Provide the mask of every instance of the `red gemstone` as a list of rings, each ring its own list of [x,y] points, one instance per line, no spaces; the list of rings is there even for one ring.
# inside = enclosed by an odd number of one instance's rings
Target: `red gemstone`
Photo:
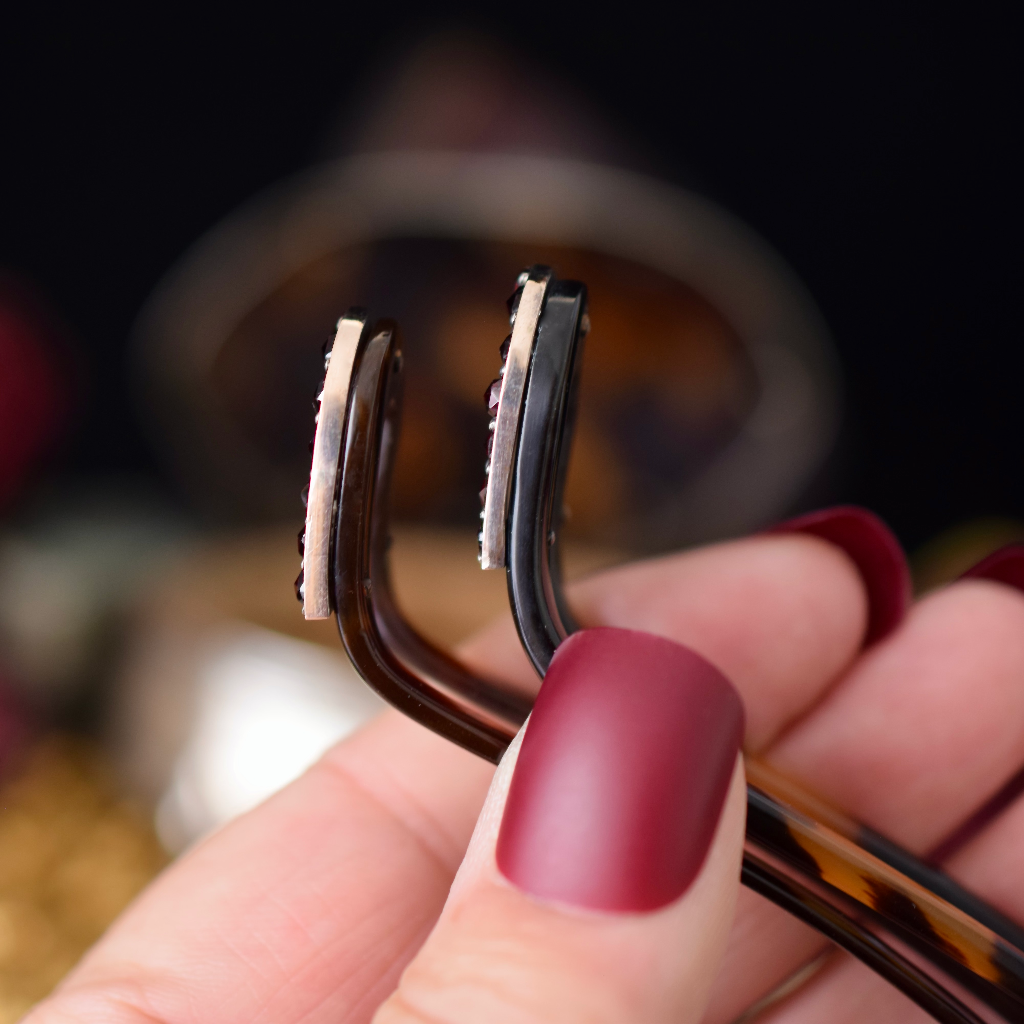
[[[502,362],[506,361],[508,356],[512,336],[510,333],[502,343],[500,347],[500,351]]]
[[[496,416],[500,397],[502,381],[500,377],[492,381],[485,393],[485,400],[490,416]]]
[[[295,591],[297,599],[302,603],[304,600],[304,570],[300,570],[298,576],[295,581]]]
[[[485,486],[481,489],[479,493],[480,503],[482,507],[485,506],[486,502],[487,487],[485,483]]]

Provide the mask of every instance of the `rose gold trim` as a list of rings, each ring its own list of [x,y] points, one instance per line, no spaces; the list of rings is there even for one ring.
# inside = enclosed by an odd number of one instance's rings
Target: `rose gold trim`
[[[307,507],[303,565],[303,613],[306,619],[325,619],[331,616],[329,586],[329,556],[336,487],[350,381],[357,347],[365,326],[364,320],[343,318],[338,321],[337,331],[327,367],[316,426]]]
[[[512,478],[513,461],[524,390],[535,336],[548,281],[528,280],[523,286],[504,369],[494,431],[494,441],[489,464],[484,508],[480,562],[483,569],[502,568],[505,564],[506,521]]]

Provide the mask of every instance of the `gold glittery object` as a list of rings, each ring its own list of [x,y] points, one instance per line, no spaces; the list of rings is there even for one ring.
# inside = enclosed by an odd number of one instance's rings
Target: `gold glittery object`
[[[16,775],[0,788],[0,1024],[14,1024],[32,1005],[47,995],[128,903],[167,862],[147,819],[137,808],[120,797],[101,753],[89,743],[68,737],[51,737],[34,746]]]

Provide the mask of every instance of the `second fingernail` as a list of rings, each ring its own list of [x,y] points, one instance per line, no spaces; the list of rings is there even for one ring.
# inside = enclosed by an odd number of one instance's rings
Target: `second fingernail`
[[[993,580],[1024,591],[1024,544],[1011,544],[997,550],[966,571],[960,578],[964,579],[973,578]]]
[[[637,912],[655,910],[684,894],[700,871],[715,832],[743,738],[744,712],[738,693],[714,666],[686,647],[638,631],[601,628],[574,633],[555,653],[526,729],[506,803],[497,846],[498,869],[517,887],[542,898],[605,911]]]
[[[805,533],[826,540],[843,550],[855,564],[864,582],[868,598],[868,621],[864,641],[865,646],[883,638],[895,629],[903,619],[911,602],[912,592],[910,572],[903,550],[893,533],[881,519],[869,510],[855,506],[838,506],[807,514],[781,523],[768,531]]]

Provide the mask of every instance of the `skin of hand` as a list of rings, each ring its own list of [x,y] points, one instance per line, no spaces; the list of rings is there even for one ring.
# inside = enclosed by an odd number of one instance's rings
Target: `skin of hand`
[[[742,766],[737,764],[711,846],[698,877],[679,899],[653,912],[616,914],[565,906],[521,893],[497,870],[495,843],[522,733],[497,770],[390,710],[328,753],[314,768],[263,804],[199,843],[149,886],[26,1024],[413,1024],[576,1024],[727,1024],[826,946],[818,934],[738,885],[744,806]],[[1024,765],[1024,595],[1001,583],[968,579],[921,598],[894,633],[862,652],[867,610],[862,578],[842,550],[810,535],[767,535],[632,565],[581,582],[570,593],[581,622],[647,631],[686,644],[720,669],[740,691],[747,712],[744,747],[917,853],[935,846]],[[929,1018],[854,960],[836,954],[812,980],[766,1018],[773,1024],[916,1022]],[[948,863],[950,873],[1010,916],[1024,920],[1024,804],[1021,798]],[[460,656],[478,670],[528,685],[533,678],[509,620],[467,644]]]

